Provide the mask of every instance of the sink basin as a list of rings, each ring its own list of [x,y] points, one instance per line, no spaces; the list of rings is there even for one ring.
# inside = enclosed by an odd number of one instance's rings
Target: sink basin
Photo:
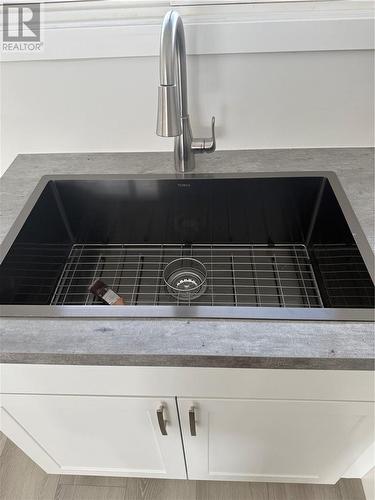
[[[334,173],[301,173],[228,175],[112,176],[49,176],[43,177],[1,246],[0,295],[3,316],[84,316],[254,318],[328,320],[372,320],[374,303],[373,254],[345,195]],[[102,280],[124,299],[125,305],[115,306],[104,305],[87,290],[96,279]],[[174,260],[177,274],[173,274],[174,292],[165,280],[165,268]],[[184,266],[186,262],[194,262],[195,271]]]

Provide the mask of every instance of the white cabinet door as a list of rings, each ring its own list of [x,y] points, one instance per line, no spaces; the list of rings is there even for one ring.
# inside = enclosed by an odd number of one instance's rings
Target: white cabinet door
[[[372,403],[304,401],[217,399],[193,399],[178,398],[178,403],[186,457],[188,478],[193,479],[263,481],[317,483],[335,483],[374,438],[372,409]],[[196,436],[191,435],[194,431],[194,422],[189,420],[189,411],[195,407]]]
[[[185,466],[175,398],[151,398],[49,395],[2,395],[2,425],[4,432],[33,459],[48,472],[53,473],[181,478],[186,478]],[[166,421],[166,435],[162,434],[157,412],[162,402],[164,407],[163,417]]]

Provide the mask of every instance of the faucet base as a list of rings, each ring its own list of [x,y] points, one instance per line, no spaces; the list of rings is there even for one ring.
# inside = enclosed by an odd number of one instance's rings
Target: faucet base
[[[189,116],[181,117],[181,127],[182,133],[175,137],[174,157],[175,161],[175,167],[176,171],[181,173],[190,172],[195,169],[195,155],[192,149],[192,143],[193,139]]]

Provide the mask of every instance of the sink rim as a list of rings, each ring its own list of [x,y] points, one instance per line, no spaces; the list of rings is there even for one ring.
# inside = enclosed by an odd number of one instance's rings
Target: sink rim
[[[206,306],[192,305],[188,306],[162,305],[153,306],[149,305],[102,306],[76,305],[53,306],[49,305],[0,305],[0,317],[84,317],[173,318],[255,319],[291,320],[338,321],[374,321],[374,310],[370,308],[347,309],[343,308],[311,308],[232,306]],[[1,264],[38,199],[48,182],[56,180],[72,181],[93,180],[109,181],[114,180],[179,180],[183,181],[193,179],[230,179],[319,177],[325,178],[329,181],[371,278],[374,283],[375,269],[374,254],[347,196],[335,172],[331,171],[290,171],[286,172],[224,173],[215,174],[202,172],[186,174],[173,173],[169,174],[77,174],[73,175],[59,174],[46,175],[42,176],[0,245],[0,264]]]

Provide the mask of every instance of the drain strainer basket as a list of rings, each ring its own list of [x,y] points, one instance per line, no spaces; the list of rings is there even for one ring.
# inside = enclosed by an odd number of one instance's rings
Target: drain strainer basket
[[[207,271],[204,265],[197,259],[185,257],[181,257],[168,263],[163,272],[163,278],[168,291],[172,296],[182,301],[191,301],[201,296],[206,291],[207,285]]]

